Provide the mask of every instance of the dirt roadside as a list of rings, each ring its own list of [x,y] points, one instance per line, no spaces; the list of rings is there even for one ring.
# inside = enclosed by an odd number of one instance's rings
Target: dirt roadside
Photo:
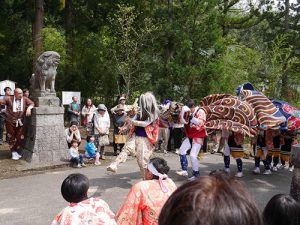
[[[17,161],[11,159],[11,154],[7,143],[2,144],[4,145],[0,145],[0,180],[5,179],[22,176],[27,176],[31,175],[44,173],[49,171],[53,172],[58,171],[67,170],[72,168],[68,162],[66,162],[60,165],[49,166],[43,167],[43,166],[36,168],[32,169],[29,163],[24,160],[21,159]],[[113,157],[113,147],[111,146],[107,146],[106,149],[106,158],[105,160],[101,160],[101,165],[99,166],[106,166],[109,164]],[[84,154],[84,149],[85,141],[84,139],[80,146],[80,152]],[[95,165],[91,162],[86,161],[87,168],[88,167],[95,167]]]

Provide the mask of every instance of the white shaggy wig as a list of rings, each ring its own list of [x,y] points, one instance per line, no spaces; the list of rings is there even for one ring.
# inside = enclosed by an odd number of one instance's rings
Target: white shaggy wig
[[[142,93],[139,99],[139,105],[140,109],[139,114],[140,118],[142,118],[146,115],[148,120],[149,119],[152,122],[156,120],[157,119],[159,115],[159,111],[156,100],[155,96],[151,92],[147,92],[143,94]]]

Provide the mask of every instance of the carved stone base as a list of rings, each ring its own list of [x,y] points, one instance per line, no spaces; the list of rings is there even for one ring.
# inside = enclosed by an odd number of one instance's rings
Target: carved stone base
[[[292,179],[290,192],[291,196],[299,202],[300,202],[300,144],[293,146],[291,154],[291,162],[294,166],[295,167],[293,173]]]
[[[33,98],[38,97],[56,97],[56,92],[50,92],[48,89],[47,91],[33,90],[32,93]]]
[[[64,132],[64,108],[56,106],[40,106],[32,109],[32,116],[25,123],[27,127],[27,133],[23,150],[23,156],[25,160],[33,164],[38,164],[45,163],[45,165],[52,164],[55,162],[61,162],[67,160],[67,155],[68,149]],[[39,101],[43,102],[47,100],[46,99]]]
[[[44,97],[32,97],[32,99],[34,102],[36,107],[44,106],[48,106],[51,107],[55,106],[59,107],[60,106],[60,102],[61,102],[59,98],[54,96],[46,96]]]

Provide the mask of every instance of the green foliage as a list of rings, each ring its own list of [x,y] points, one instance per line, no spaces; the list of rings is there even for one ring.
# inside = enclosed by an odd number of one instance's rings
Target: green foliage
[[[299,64],[299,59],[292,56],[292,49],[287,43],[287,35],[278,35],[272,43],[272,47],[269,58],[270,60],[268,71],[268,80],[269,82],[268,93],[271,97],[276,98],[281,98],[282,89],[285,88],[282,83],[283,79],[288,79],[287,75],[291,70],[291,68],[298,62]],[[290,89],[286,89],[283,93],[288,93]]]
[[[141,88],[139,79],[142,78],[141,73],[141,69],[144,65],[145,61],[144,57],[146,57],[142,51],[144,50],[147,40],[153,31],[156,29],[151,20],[147,18],[141,23],[137,23],[138,14],[137,13],[134,6],[128,6],[119,4],[117,10],[110,19],[111,23],[111,28],[112,41],[111,52],[113,56],[113,61],[116,66],[116,72],[124,83],[124,87],[119,83],[118,85],[119,93],[124,92],[130,95],[131,91],[135,91],[139,88]],[[143,80],[147,79],[147,75],[143,73]]]
[[[146,91],[152,91],[160,101],[167,99],[182,101],[188,98],[199,100],[206,95],[214,93],[234,93],[234,89],[243,82],[251,81],[258,90],[264,90],[267,96],[282,99],[296,103],[299,96],[300,68],[299,59],[300,55],[299,28],[300,6],[296,5],[287,9],[261,0],[257,5],[246,4],[252,1],[232,0],[212,0],[206,1],[192,0],[152,1],[124,0],[106,0],[72,1],[70,30],[66,29],[67,11],[67,1],[61,0],[45,1],[45,10],[43,36],[43,49],[57,51],[61,56],[56,85],[58,91],[81,91],[83,99],[90,97],[98,104],[102,102],[110,106],[114,104],[118,94],[127,93],[129,101],[133,102],[136,97]],[[6,0],[0,2],[0,79],[11,79],[17,81],[19,86],[28,88],[28,81],[33,69],[32,55],[32,23],[34,19],[34,1],[21,0],[17,1]],[[280,0],[282,6],[286,1]]]
[[[45,27],[47,28],[43,28],[42,32],[43,44],[44,51],[54,51],[59,52],[60,56],[61,54],[60,67],[64,67],[65,63],[66,55],[66,42],[64,32],[59,30],[55,28],[49,27]]]
[[[257,82],[257,74],[263,57],[260,53],[244,45],[238,43],[233,40],[222,40],[227,41],[226,46],[227,46],[223,53],[216,62],[211,63],[211,69],[216,79],[212,80],[211,88],[211,93],[228,93],[233,94],[236,87],[243,83],[248,81],[253,82],[258,89]]]

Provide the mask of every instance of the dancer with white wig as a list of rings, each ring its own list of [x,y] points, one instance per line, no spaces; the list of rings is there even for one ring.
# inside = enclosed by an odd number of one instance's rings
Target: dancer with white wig
[[[139,101],[139,109],[136,116],[133,119],[127,118],[127,123],[131,125],[129,140],[125,144],[121,152],[115,160],[107,167],[107,171],[116,172],[119,164],[126,161],[128,155],[136,156],[137,160],[141,173],[143,179],[145,179],[145,172],[156,143],[158,139],[158,132],[159,128],[158,123],[158,119],[159,113],[156,100],[154,95],[150,92],[146,92],[140,96]]]

